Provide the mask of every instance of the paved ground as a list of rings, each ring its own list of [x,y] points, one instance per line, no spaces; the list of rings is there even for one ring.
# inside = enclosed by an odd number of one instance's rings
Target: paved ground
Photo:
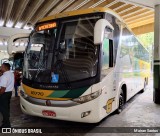
[[[11,109],[11,119],[12,127],[61,127],[70,126],[70,130],[71,129],[76,126],[78,127],[85,126],[89,126],[90,128],[89,132],[93,130],[97,127],[104,127],[102,128],[109,127],[160,127],[160,105],[155,105],[157,104],[153,103],[153,99],[152,80],[151,83],[143,94],[139,93],[134,97],[127,103],[125,108],[122,113],[118,115],[114,113],[97,124],[90,124],[78,123],[63,121],[54,120],[46,119],[38,117],[29,116],[22,113],[19,106],[19,98],[15,98],[15,97],[12,98]],[[128,135],[135,136],[140,136],[138,135],[147,136],[160,136],[160,132],[159,134],[145,134],[147,133],[141,134],[117,134],[111,133],[113,134],[107,134],[101,133],[101,134],[102,135],[107,136],[130,136]],[[70,134],[65,134],[67,136],[72,135],[70,136],[76,135],[81,136],[85,135],[89,136],[93,135],[94,136],[101,135],[96,133],[83,133],[79,134],[77,133],[74,133]],[[59,136],[64,134],[55,134],[55,135]]]

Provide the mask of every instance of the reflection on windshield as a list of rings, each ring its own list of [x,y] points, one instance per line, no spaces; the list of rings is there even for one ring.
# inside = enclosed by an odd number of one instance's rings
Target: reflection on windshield
[[[22,70],[23,66],[23,58],[19,58],[19,59],[14,60],[13,67],[14,71],[16,69]]]
[[[82,18],[77,20],[73,20],[65,22],[61,22],[60,34],[56,41],[57,30],[55,29],[46,30],[34,33],[31,37],[30,41],[31,41],[28,47],[26,52],[25,61],[24,76],[29,79],[37,82],[52,83],[68,83],[69,87],[69,82],[76,81],[96,76],[97,71],[98,55],[98,46],[95,46],[93,42],[94,26],[97,21],[101,17],[93,17],[91,18]]]
[[[56,33],[56,29],[50,29],[52,30],[47,30],[33,33],[31,37],[30,42],[27,48],[27,50],[25,56],[25,61],[24,76],[29,79],[32,80],[34,80],[38,82],[49,82],[51,78],[50,79],[51,73],[51,67],[53,55],[53,49],[55,41]]]

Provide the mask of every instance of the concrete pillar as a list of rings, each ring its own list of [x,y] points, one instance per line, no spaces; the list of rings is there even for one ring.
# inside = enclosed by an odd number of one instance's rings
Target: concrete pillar
[[[160,5],[156,5],[155,8],[155,18],[154,33],[154,76],[153,74],[154,78],[153,76],[154,81],[154,85],[153,100],[155,103],[160,104]]]

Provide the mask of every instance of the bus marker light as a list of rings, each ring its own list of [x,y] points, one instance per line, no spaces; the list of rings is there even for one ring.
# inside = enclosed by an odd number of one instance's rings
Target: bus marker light
[[[44,110],[43,109],[42,114],[45,116],[49,116],[56,117],[56,113],[54,111]]]
[[[85,111],[87,112],[83,112],[81,115],[81,118],[83,118],[89,115],[90,115],[91,111]]]

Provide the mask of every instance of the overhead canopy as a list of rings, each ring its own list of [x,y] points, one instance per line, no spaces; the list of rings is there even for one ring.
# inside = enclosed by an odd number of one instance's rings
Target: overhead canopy
[[[154,5],[159,3],[159,0],[0,0],[0,26],[18,28],[29,29],[31,26],[27,24],[32,24],[32,26],[40,19],[46,16],[51,15],[62,12],[80,9],[92,8],[97,7],[107,7],[114,10],[116,12],[125,20],[128,25],[135,33],[135,34],[139,34],[153,31],[154,13],[154,8],[153,10]]]
[[[124,1],[130,2],[134,4],[138,4],[142,6],[150,8],[154,8],[156,4],[157,5],[160,4],[160,1],[158,0],[126,0]]]

